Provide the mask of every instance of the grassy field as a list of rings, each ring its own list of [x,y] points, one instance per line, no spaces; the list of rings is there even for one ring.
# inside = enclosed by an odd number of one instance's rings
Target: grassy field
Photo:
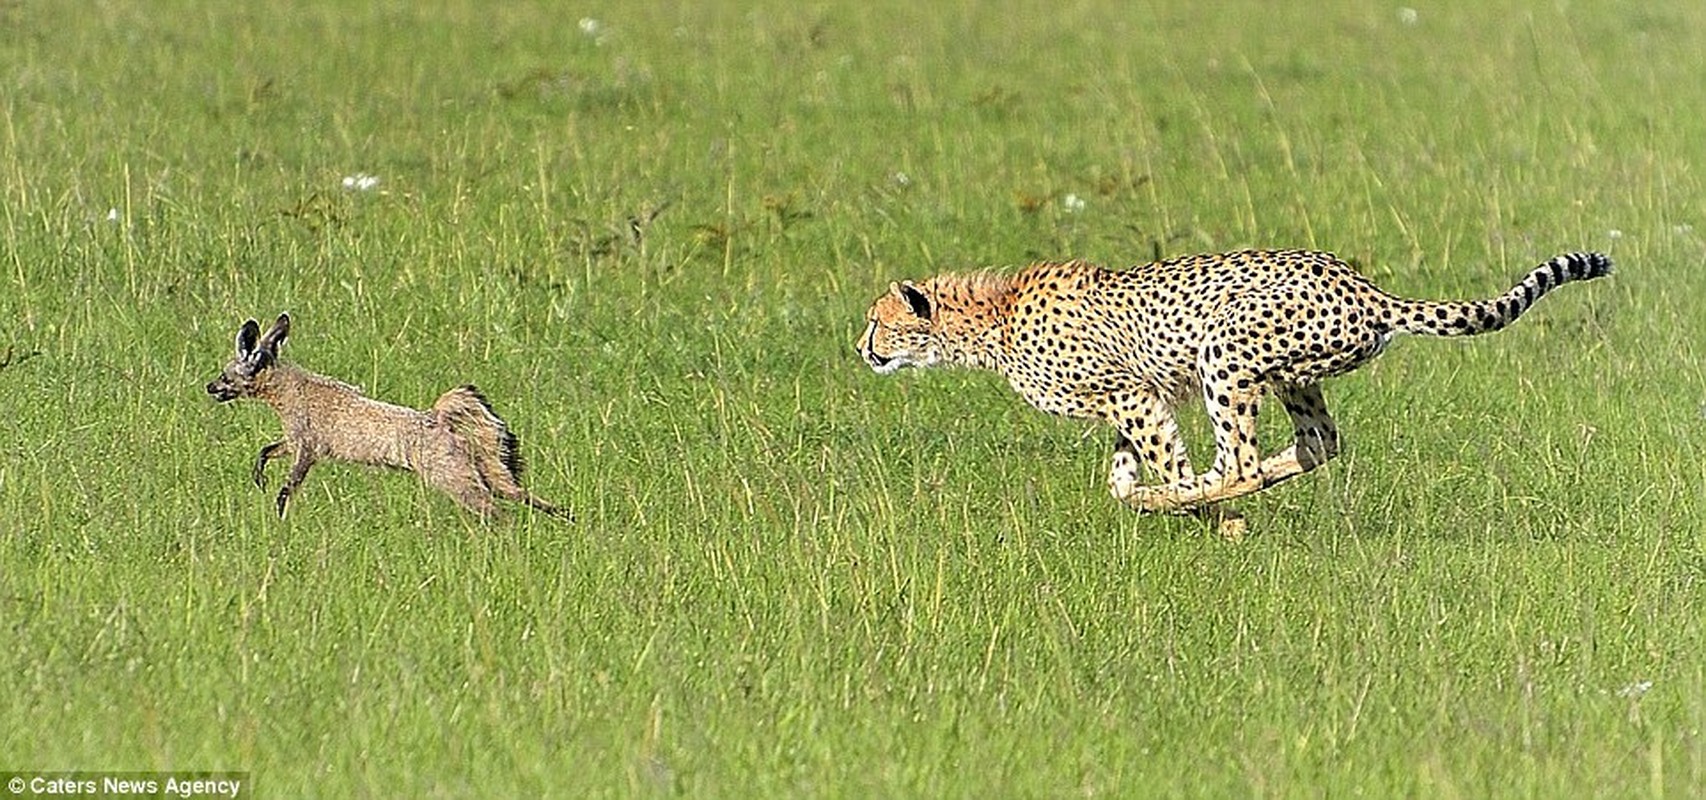
[[[46,2],[0,2],[0,651],[0,769],[248,769],[267,796],[1428,796],[1432,797],[1697,796],[1706,784],[1706,175],[1706,6],[1601,2],[1440,4],[1196,2],[721,4]],[[1409,341],[1326,389],[1347,441],[1339,462],[1242,504],[1252,533],[1228,543],[1194,523],[1125,512],[1103,489],[1112,432],[1031,411],[993,374],[942,371],[878,378],[851,351],[866,304],[896,278],[1070,256],[1117,264],[1247,245],[1334,249],[1393,292],[1420,297],[1490,297],[1557,251],[1602,248],[1620,262],[1613,279],[1559,290],[1508,331],[1471,341]],[[523,512],[486,527],[407,475],[319,467],[281,522],[246,474],[279,422],[263,405],[216,406],[201,389],[228,357],[241,320],[294,314],[288,358],[394,401],[425,405],[456,382],[479,383],[522,437],[531,489],[577,512],[574,526]],[[1204,419],[1184,418],[1204,461]]]

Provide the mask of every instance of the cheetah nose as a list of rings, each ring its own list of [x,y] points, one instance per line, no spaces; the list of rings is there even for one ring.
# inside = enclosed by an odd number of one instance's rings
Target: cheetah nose
[[[873,351],[864,353],[866,359],[871,366],[878,369],[887,366],[894,359],[882,356]]]

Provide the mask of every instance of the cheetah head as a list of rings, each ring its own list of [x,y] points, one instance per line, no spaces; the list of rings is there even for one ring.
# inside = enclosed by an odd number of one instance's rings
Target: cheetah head
[[[889,374],[905,366],[928,367],[942,361],[943,354],[932,325],[933,305],[931,298],[911,282],[891,283],[889,292],[876,300],[866,314],[867,327],[856,347],[861,356],[878,374]]]

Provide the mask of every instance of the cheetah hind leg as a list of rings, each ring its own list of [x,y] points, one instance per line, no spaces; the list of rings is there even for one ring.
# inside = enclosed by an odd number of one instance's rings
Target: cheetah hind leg
[[[1339,439],[1336,426],[1327,409],[1319,385],[1313,384],[1275,383],[1275,395],[1280,399],[1293,423],[1295,442],[1285,450],[1263,460],[1261,470],[1266,484],[1270,485],[1312,470],[1337,456],[1339,452]]]

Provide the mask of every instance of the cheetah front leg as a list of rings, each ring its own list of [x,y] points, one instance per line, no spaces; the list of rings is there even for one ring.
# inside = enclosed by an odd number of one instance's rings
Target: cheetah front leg
[[[1143,510],[1173,512],[1193,509],[1252,493],[1264,487],[1256,435],[1256,419],[1261,391],[1260,385],[1251,385],[1243,390],[1209,383],[1205,388],[1206,403],[1216,439],[1216,456],[1212,468],[1207,472],[1166,485],[1140,488],[1129,497],[1127,503]]]
[[[1117,501],[1126,502],[1141,489],[1139,465],[1163,485],[1174,485],[1192,477],[1194,473],[1172,407],[1164,400],[1146,389],[1128,393],[1119,393],[1104,415],[1116,429],[1117,435],[1108,482],[1110,491]]]
[[[1152,397],[1128,403],[1110,412],[1109,417],[1118,430],[1108,486],[1115,499],[1140,512],[1183,514],[1217,525],[1221,536],[1236,540],[1243,536],[1246,526],[1242,514],[1224,506],[1207,505],[1198,507],[1146,505],[1134,500],[1140,495],[1180,484],[1193,478],[1194,472],[1171,405]],[[1139,463],[1162,484],[1159,488],[1139,486]]]
[[[1260,491],[1320,466],[1338,454],[1338,433],[1317,385],[1277,383],[1274,390],[1294,423],[1295,442],[1284,451],[1261,459],[1256,434],[1256,422],[1262,387],[1247,377],[1240,388],[1238,381],[1205,382],[1205,400],[1216,434],[1217,453],[1213,469],[1193,479],[1188,477],[1169,487],[1143,487],[1128,502],[1150,511],[1198,508]]]

